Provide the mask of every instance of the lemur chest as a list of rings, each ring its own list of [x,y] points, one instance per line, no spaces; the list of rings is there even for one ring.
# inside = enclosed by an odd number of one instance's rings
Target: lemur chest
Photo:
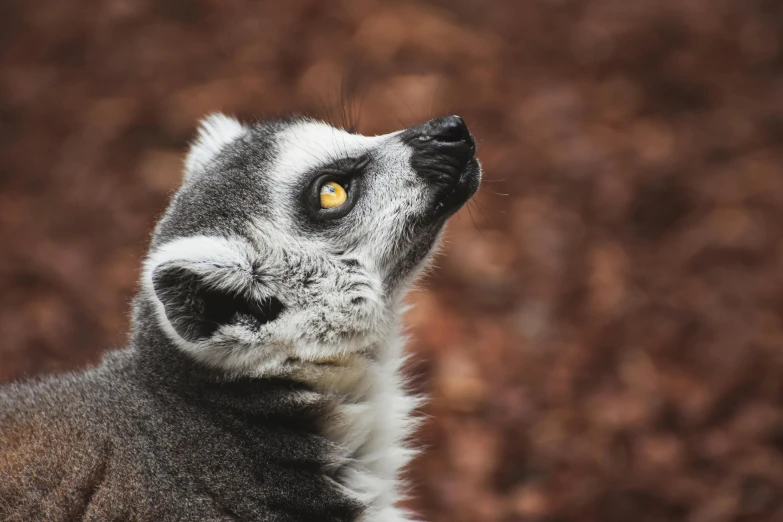
[[[334,478],[343,492],[362,503],[367,508],[361,522],[393,522],[411,520],[395,505],[399,498],[401,469],[408,463],[413,453],[405,444],[412,426],[411,413],[417,401],[405,393],[395,368],[373,362],[353,377],[345,376],[331,387],[334,403],[323,422],[323,434],[337,446]]]

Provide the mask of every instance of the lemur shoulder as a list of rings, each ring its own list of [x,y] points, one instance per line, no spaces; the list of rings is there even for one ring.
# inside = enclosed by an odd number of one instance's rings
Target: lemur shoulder
[[[9,385],[0,389],[0,520],[171,521],[336,521],[399,522],[413,517],[396,505],[404,493],[399,473],[413,455],[409,444],[417,398],[407,392],[400,370],[404,360],[401,320],[405,292],[427,264],[439,241],[445,221],[477,191],[481,176],[473,139],[459,116],[448,116],[383,136],[359,136],[310,119],[294,118],[249,124],[218,114],[205,119],[185,161],[185,178],[154,232],[133,307],[131,336],[127,348],[107,354],[100,366],[86,371]]]

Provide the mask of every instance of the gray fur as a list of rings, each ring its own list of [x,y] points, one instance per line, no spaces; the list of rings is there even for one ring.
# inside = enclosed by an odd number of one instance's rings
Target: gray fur
[[[466,129],[452,117],[381,137],[354,136],[320,123],[301,119],[279,120],[245,126],[218,114],[206,120],[186,162],[185,181],[156,229],[133,310],[133,327],[128,348],[108,354],[99,368],[0,388],[0,520],[339,521],[393,522],[410,519],[396,504],[400,496],[399,472],[412,456],[407,447],[416,399],[407,394],[400,375],[404,338],[399,334],[403,292],[426,263],[447,218],[477,190],[480,173]],[[327,211],[312,205],[312,191],[325,172],[350,188],[350,205]]]

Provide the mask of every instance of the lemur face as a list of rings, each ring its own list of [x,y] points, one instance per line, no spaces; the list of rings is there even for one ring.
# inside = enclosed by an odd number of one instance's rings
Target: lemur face
[[[443,117],[399,132],[373,137],[351,134],[323,123],[303,119],[277,120],[245,126],[220,114],[203,121],[200,133],[187,158],[185,180],[157,228],[143,274],[143,296],[156,307],[158,324],[177,345],[203,362],[237,374],[274,375],[289,373],[303,365],[338,365],[347,357],[370,356],[395,318],[402,292],[423,267],[438,241],[444,222],[477,191],[481,175],[473,139],[458,116]]]

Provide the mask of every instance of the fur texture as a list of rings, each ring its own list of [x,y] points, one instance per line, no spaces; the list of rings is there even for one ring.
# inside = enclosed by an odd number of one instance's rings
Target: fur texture
[[[364,137],[306,119],[277,120],[246,126],[221,114],[207,117],[186,160],[184,182],[155,231],[134,307],[130,347],[109,355],[101,366],[87,372],[16,385],[0,390],[0,520],[214,520],[399,522],[411,518],[396,505],[403,493],[399,474],[414,453],[409,446],[418,399],[407,394],[402,376],[404,338],[401,333],[402,298],[409,285],[425,267],[445,222],[478,188],[481,170],[473,156],[474,144],[461,119],[449,116],[385,136]],[[334,209],[322,209],[318,202],[319,189],[327,180],[343,184],[348,201]]]

